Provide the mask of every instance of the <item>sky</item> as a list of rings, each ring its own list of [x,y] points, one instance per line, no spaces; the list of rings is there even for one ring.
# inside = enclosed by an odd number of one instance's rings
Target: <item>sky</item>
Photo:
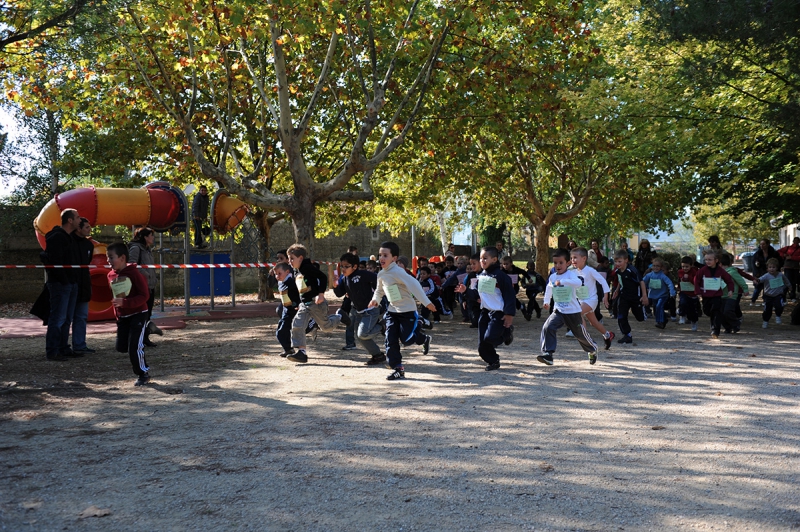
[[[3,131],[9,133],[9,137],[12,141],[15,139],[18,128],[10,114],[2,107],[0,107],[0,125]],[[14,183],[8,184],[0,180],[0,197],[8,196],[14,187]]]

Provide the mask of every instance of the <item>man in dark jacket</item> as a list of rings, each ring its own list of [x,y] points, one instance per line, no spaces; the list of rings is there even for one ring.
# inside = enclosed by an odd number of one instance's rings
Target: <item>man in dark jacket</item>
[[[72,323],[72,351],[77,354],[90,354],[96,352],[86,345],[86,333],[88,317],[88,310],[92,292],[90,270],[86,268],[77,270],[78,292]],[[78,264],[87,265],[91,263],[94,250],[94,245],[90,238],[92,228],[88,219],[81,217],[77,228],[72,234],[79,251],[79,260]]]
[[[207,247],[205,243],[202,231],[203,225],[208,220],[209,200],[207,186],[203,185],[199,187],[199,191],[194,197],[192,205],[192,213],[194,226],[195,230],[194,243],[196,247],[201,248]]]
[[[83,356],[73,352],[69,345],[69,332],[78,293],[78,271],[74,269],[47,269],[47,287],[50,294],[50,313],[46,338],[46,356],[48,360],[63,361],[70,357]],[[44,256],[46,264],[55,265],[73,265],[80,264],[78,245],[71,235],[80,222],[76,209],[65,209],[61,214],[62,225],[54,227],[46,236],[46,244]]]

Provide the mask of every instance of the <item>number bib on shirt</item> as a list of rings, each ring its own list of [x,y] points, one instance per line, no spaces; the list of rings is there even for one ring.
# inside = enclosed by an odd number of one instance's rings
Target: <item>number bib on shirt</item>
[[[680,290],[683,292],[692,292],[696,289],[695,288],[694,284],[689,282],[681,282],[680,285]]]
[[[511,280],[512,284],[517,284],[519,279],[519,275],[517,274],[510,274],[508,275]]]
[[[585,300],[589,298],[589,288],[585,286],[579,286],[581,287],[577,287],[575,292],[577,299],[581,300]]]
[[[567,303],[571,301],[573,297],[573,291],[572,287],[566,286],[556,286],[552,288],[552,294],[553,298],[556,303]]]
[[[390,284],[385,287],[385,292],[386,296],[390,303],[394,303],[401,300],[402,298],[399,288],[396,284]]]
[[[720,278],[715,278],[703,277],[703,286],[704,290],[708,291],[712,291],[721,290],[722,286],[722,282]]]
[[[298,274],[295,278],[295,282],[299,292],[301,294],[308,292],[310,289],[307,285],[302,274]]]
[[[649,288],[655,290],[661,289],[662,287],[662,281],[659,279],[650,279],[649,284]]]
[[[783,278],[779,277],[778,278],[770,279],[769,282],[769,287],[772,289],[780,288],[784,286],[784,283]]]
[[[491,277],[483,276],[478,278],[478,291],[482,293],[493,294],[496,287],[496,279]]]
[[[281,299],[284,306],[291,306],[292,304],[291,298],[289,296],[287,291],[282,291],[284,292],[280,292]]]
[[[132,287],[132,283],[129,277],[119,277],[111,282],[110,285],[111,291],[115,298],[126,297],[129,295]]]

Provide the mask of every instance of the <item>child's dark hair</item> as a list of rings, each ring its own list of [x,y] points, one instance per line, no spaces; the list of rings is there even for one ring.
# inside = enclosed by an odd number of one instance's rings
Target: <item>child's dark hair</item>
[[[400,256],[400,250],[399,246],[395,243],[390,241],[387,241],[380,244],[380,248],[384,248],[389,250],[391,256],[396,257]]]
[[[626,250],[622,249],[618,250],[614,253],[614,259],[622,259],[629,260],[629,256]]]
[[[371,259],[367,261],[366,262],[366,266],[369,267],[377,267],[377,261]]]
[[[111,243],[107,248],[107,253],[112,253],[119,257],[124,256],[127,258],[129,257],[129,250],[127,245],[121,242]]]
[[[431,273],[431,271],[429,267],[425,266],[421,267],[419,269],[420,272],[424,272],[428,274],[429,276]]]
[[[732,264],[732,255],[728,253],[723,253],[720,257],[720,261],[721,265],[726,266],[731,266]]]
[[[570,253],[573,254],[577,255],[581,257],[588,257],[588,251],[586,248],[582,247],[579,247],[572,249]]]
[[[558,248],[553,252],[552,257],[553,259],[558,258],[563,258],[568,262],[569,262],[570,256],[570,252],[567,250],[563,248]]]
[[[778,259],[773,257],[773,258],[768,259],[766,263],[768,267],[769,266],[774,266],[777,268],[781,267],[780,266],[780,263]]]
[[[289,264],[282,262],[281,263],[277,263],[273,268],[273,270],[290,271],[292,270],[292,268]]]
[[[340,262],[345,262],[353,266],[357,266],[360,262],[359,257],[354,254],[350,253],[344,253],[340,258]]]
[[[470,257],[471,260],[480,260],[480,254],[478,253],[474,253],[476,254],[472,254]]]
[[[687,264],[694,265],[695,259],[692,257],[687,255],[687,256],[682,257],[681,262],[681,264]]]
[[[307,258],[308,254],[307,248],[301,244],[292,244],[287,250],[287,255],[291,255],[296,257]]]
[[[498,255],[498,250],[494,247],[487,247],[489,246],[482,248],[482,252],[492,258],[498,258],[499,254]]]

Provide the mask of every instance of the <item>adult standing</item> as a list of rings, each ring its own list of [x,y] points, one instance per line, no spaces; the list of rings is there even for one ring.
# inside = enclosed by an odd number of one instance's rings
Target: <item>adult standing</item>
[[[192,214],[195,231],[194,242],[196,248],[203,248],[207,247],[203,234],[203,224],[207,221],[208,217],[209,203],[208,190],[205,185],[201,185],[198,192],[194,197],[192,207]]]
[[[151,249],[154,243],[155,233],[151,227],[146,226],[137,228],[134,233],[134,237],[129,246],[129,253],[128,262],[141,265],[155,265]],[[152,310],[154,305],[155,289],[157,278],[155,269],[149,268],[141,268],[140,271],[146,280],[149,291],[149,297],[147,303],[147,324],[145,328],[145,332],[144,345],[150,347],[156,347],[157,344],[153,343],[149,338],[150,334],[154,334],[163,335],[163,332],[151,321]]]
[[[89,303],[92,293],[90,270],[82,267],[77,273],[77,279],[78,289],[72,321],[72,351],[77,354],[90,354],[96,351],[88,347],[86,343],[86,337]],[[91,263],[94,250],[94,245],[90,238],[92,227],[87,218],[80,217],[78,226],[71,235],[78,249],[79,257],[78,264],[87,265]]]
[[[708,246],[703,249],[704,253],[710,251],[714,252],[717,256],[719,258],[727,252],[722,248],[720,239],[717,235],[713,235],[708,238]]]
[[[625,250],[628,255],[629,259],[629,263],[633,264],[634,260],[634,255],[632,250],[630,250],[628,244],[626,240],[621,240],[620,245],[620,250]]]
[[[790,282],[791,285],[788,298],[794,302],[796,300],[798,283],[800,280],[800,237],[794,237],[792,244],[776,251],[784,261],[783,265],[784,273]]]
[[[780,260],[779,254],[770,243],[769,239],[765,239],[760,240],[759,247],[754,254],[753,259],[753,276],[757,279],[767,273],[767,260],[774,258]],[[763,284],[754,282],[754,289],[751,301],[751,306],[754,306],[758,298],[764,287]]]
[[[46,336],[46,359],[56,361],[63,361],[71,357],[84,356],[71,350],[69,343],[69,333],[78,294],[78,272],[74,269],[47,269],[47,286],[50,296],[50,311]],[[80,221],[78,211],[74,209],[65,209],[61,214],[61,226],[56,226],[46,234],[45,263],[51,265],[76,265],[80,263],[78,247],[72,236]]]
[[[504,257],[508,254],[504,248],[504,241],[501,240],[496,242],[495,247],[497,250],[498,256],[498,260],[502,259]]]
[[[587,262],[591,267],[596,269],[599,265],[600,261],[605,258],[599,246],[599,242],[596,238],[590,241],[590,248],[587,252]]]
[[[652,249],[649,240],[643,239],[640,244],[638,252],[634,260],[634,265],[642,277],[645,273],[650,267],[654,258],[657,257],[657,253]]]

